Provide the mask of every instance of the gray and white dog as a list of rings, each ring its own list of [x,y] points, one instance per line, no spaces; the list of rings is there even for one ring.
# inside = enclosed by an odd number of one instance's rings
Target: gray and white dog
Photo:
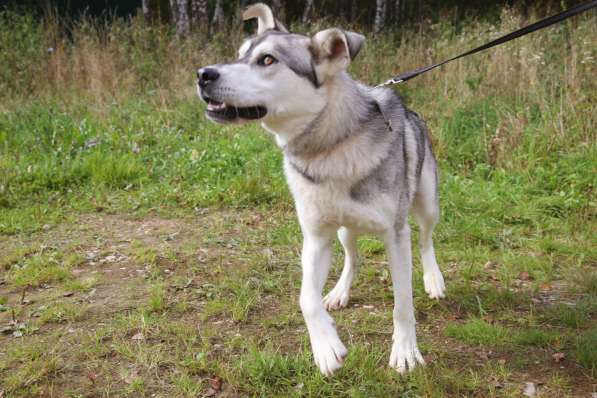
[[[402,372],[424,362],[417,346],[412,291],[411,237],[408,215],[411,208],[420,228],[420,241],[425,289],[431,298],[444,297],[444,281],[434,254],[432,232],[439,216],[437,168],[426,126],[417,114],[407,109],[392,89],[368,87],[351,79],[345,70],[364,44],[364,36],[339,29],[324,30],[311,37],[289,33],[274,17],[270,8],[262,3],[250,6],[243,15],[244,19],[258,18],[258,33],[241,45],[237,62],[207,66],[198,70],[198,89],[200,97],[207,103],[207,116],[214,121],[223,123],[259,120],[264,128],[273,134],[284,155],[284,171],[294,199],[303,237],[300,306],[308,329],[315,362],[323,374],[330,375],[342,366],[347,350],[339,338],[333,320],[327,310],[346,307],[357,261],[357,235],[374,234],[383,239],[388,255],[395,301],[393,315],[394,327],[390,366]],[[344,269],[335,287],[324,298],[322,293],[331,263],[333,238],[336,232],[345,252]]]

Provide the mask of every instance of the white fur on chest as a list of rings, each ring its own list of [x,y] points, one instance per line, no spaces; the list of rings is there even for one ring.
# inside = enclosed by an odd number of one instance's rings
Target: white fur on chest
[[[295,200],[297,213],[302,226],[312,229],[348,227],[361,233],[370,233],[379,234],[393,228],[396,212],[396,200],[387,195],[378,195],[370,201],[364,203],[356,201],[350,196],[350,183],[344,183],[340,181],[313,183],[307,180],[289,165],[285,163],[285,172],[289,186]]]

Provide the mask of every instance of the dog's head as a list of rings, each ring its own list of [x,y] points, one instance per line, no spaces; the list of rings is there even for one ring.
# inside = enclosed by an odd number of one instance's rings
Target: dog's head
[[[244,20],[258,18],[258,30],[257,35],[245,41],[238,51],[239,58],[233,63],[211,65],[197,70],[198,79],[197,83],[199,96],[207,103],[206,116],[217,122],[241,122],[262,119],[269,124],[312,116],[321,110],[326,104],[326,87],[340,71],[344,71],[360,50],[365,38],[359,34],[338,29],[330,29],[319,32],[312,37],[289,33],[283,25],[275,19],[270,8],[259,2],[249,7],[243,14]]]

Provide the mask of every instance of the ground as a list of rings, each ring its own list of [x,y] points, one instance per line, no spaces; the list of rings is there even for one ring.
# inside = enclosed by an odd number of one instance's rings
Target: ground
[[[4,396],[231,396],[261,395],[272,396],[386,396],[390,395],[419,396],[520,396],[531,382],[538,397],[591,396],[597,387],[593,373],[578,362],[595,350],[596,274],[585,275],[572,290],[569,281],[554,280],[537,284],[531,274],[521,271],[507,288],[500,283],[501,264],[489,262],[471,275],[458,271],[458,264],[441,255],[449,296],[440,302],[425,297],[418,262],[415,284],[419,342],[429,366],[403,378],[387,367],[392,328],[391,315],[392,302],[389,275],[381,244],[371,238],[360,241],[362,264],[348,308],[334,312],[340,333],[350,350],[346,365],[334,378],[324,379],[313,365],[306,332],[297,303],[300,275],[298,264],[299,234],[292,212],[202,211],[184,218],[137,217],[100,213],[73,216],[68,222],[46,227],[30,236],[12,236],[0,242],[5,272],[0,285],[1,308],[0,367]],[[339,274],[339,255],[329,287]]]

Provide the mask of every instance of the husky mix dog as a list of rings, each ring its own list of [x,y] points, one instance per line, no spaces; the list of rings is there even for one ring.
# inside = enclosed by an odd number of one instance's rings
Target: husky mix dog
[[[300,305],[308,330],[315,362],[323,374],[330,375],[342,366],[347,350],[339,338],[334,321],[327,311],[347,306],[357,260],[357,237],[361,234],[375,234],[384,240],[393,284],[394,302],[393,319],[394,329],[389,365],[401,372],[424,363],[416,342],[412,287],[411,231],[407,219],[411,209],[420,227],[420,240],[425,290],[431,298],[444,297],[444,281],[435,257],[432,240],[432,231],[439,218],[437,168],[426,126],[417,114],[407,109],[392,89],[368,87],[350,78],[346,70],[363,45],[364,36],[339,29],[324,30],[311,37],[289,33],[265,4],[254,4],[243,13],[244,20],[258,18],[258,34],[241,44],[236,62],[208,66],[198,70],[198,93],[207,104],[206,117],[220,123],[260,121],[263,127],[273,134],[284,155],[284,171],[294,199],[303,236]],[[333,239],[336,232],[345,252],[344,268],[335,287],[324,297],[322,293],[331,264]]]

